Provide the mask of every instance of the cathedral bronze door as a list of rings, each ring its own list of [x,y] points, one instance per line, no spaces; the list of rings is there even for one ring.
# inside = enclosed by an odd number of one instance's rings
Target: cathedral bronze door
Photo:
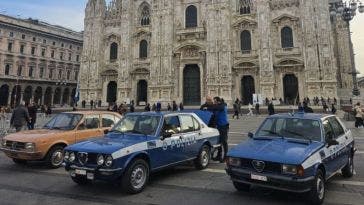
[[[108,103],[112,103],[116,102],[117,98],[117,83],[115,81],[111,81],[111,83],[110,81],[107,87],[107,101]]]
[[[184,70],[183,75],[183,101],[185,105],[200,105],[201,103],[201,88],[200,75],[200,71],[198,65],[194,64],[195,65],[187,65]]]
[[[295,104],[295,103],[299,97],[298,85],[298,81],[297,77],[293,74],[288,74],[283,77],[284,94],[284,99],[286,104]]]
[[[253,104],[253,95],[255,92],[255,87],[254,78],[251,76],[243,76],[243,77],[241,80],[241,84],[242,90],[241,88],[242,94],[242,100],[244,104],[244,105],[248,105],[249,103]]]
[[[141,105],[141,102],[143,102],[147,103],[148,91],[148,84],[146,80],[140,80],[137,85],[137,104],[140,105]]]

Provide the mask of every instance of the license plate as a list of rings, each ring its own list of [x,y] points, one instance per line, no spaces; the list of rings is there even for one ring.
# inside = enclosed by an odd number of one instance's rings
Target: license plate
[[[86,173],[87,175],[86,170],[80,170],[76,169],[75,172],[77,175],[86,175]]]
[[[251,174],[251,179],[255,180],[264,181],[266,182],[267,181],[267,177],[265,176],[263,176]]]

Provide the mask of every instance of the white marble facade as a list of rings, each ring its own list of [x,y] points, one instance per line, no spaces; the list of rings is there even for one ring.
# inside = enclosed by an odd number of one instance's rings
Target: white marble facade
[[[188,104],[200,104],[206,95],[221,96],[229,103],[238,98],[248,102],[252,93],[258,93],[266,97],[292,101],[298,98],[319,96],[326,97],[337,97],[337,89],[344,86],[351,86],[351,76],[340,69],[350,64],[347,44],[338,45],[338,39],[347,38],[346,28],[340,19],[330,19],[329,8],[329,0],[112,0],[108,6],[104,0],[88,0],[86,10],[83,54],[80,73],[81,87],[81,100],[101,100],[104,105],[115,100],[119,103],[128,100],[154,102],[158,101],[167,102],[174,100]],[[287,45],[283,42],[284,29],[291,31]],[[242,40],[242,32],[248,35],[249,41]]]

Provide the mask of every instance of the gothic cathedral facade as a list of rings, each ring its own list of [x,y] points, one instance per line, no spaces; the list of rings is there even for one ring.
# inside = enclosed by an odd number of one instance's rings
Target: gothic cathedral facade
[[[147,102],[153,103],[159,101],[165,103],[173,101],[182,102],[186,105],[200,105],[204,100],[204,96],[222,96],[229,104],[237,98],[242,99],[245,104],[252,102],[252,93],[260,94],[265,97],[281,99],[288,104],[307,97],[337,97],[338,88],[351,86],[351,75],[345,70],[350,64],[348,53],[348,44],[338,45],[338,39],[347,39],[345,25],[340,25],[341,20],[330,17],[329,6],[334,0],[112,0],[107,6],[105,0],[89,0],[86,7],[83,55],[80,73],[80,100],[92,101],[102,101],[103,105],[115,102],[120,103],[130,99],[141,105]]]

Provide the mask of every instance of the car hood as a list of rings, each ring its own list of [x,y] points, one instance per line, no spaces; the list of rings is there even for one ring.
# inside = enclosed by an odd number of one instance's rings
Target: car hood
[[[61,134],[69,131],[59,130],[40,129],[35,129],[37,130],[31,130],[23,131],[7,135],[7,136],[3,138],[6,140],[21,142],[34,142],[38,140],[43,138],[48,137],[51,135],[56,135]]]
[[[249,139],[249,140],[236,146],[228,152],[228,156],[242,158],[260,160],[288,164],[298,165],[302,163],[306,159],[323,146],[323,143],[318,142],[306,143],[288,139],[271,139],[263,140]]]
[[[67,147],[66,150],[71,151],[81,152],[94,153],[111,154],[119,150],[139,143],[147,141],[148,137],[139,135],[130,135],[124,134],[126,135],[116,134],[108,134],[103,137],[91,139],[74,144]]]

